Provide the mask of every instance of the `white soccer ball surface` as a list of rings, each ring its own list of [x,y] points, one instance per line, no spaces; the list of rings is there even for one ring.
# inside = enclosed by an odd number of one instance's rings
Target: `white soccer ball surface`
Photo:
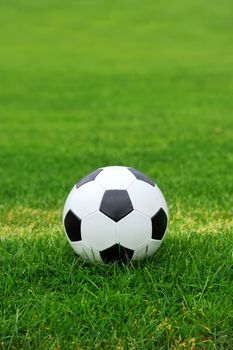
[[[121,166],[111,166],[103,168],[99,168],[82,179],[74,186],[67,198],[63,212],[63,220],[66,236],[71,246],[77,255],[81,256],[86,259],[107,262],[137,260],[153,255],[159,247],[166,234],[168,219],[168,210],[166,202],[162,193],[156,184],[150,179],[142,173],[135,169]]]

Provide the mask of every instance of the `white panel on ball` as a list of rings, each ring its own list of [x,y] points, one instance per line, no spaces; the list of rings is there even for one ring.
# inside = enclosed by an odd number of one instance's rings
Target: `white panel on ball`
[[[85,244],[91,248],[101,251],[117,243],[116,240],[116,223],[112,220],[99,211],[95,213],[84,218],[81,223],[81,231],[82,239]]]
[[[117,242],[123,246],[130,249],[134,250],[138,248],[150,240],[152,233],[152,226],[151,221],[149,217],[137,211],[133,211],[117,223]]]
[[[97,183],[95,181],[91,181],[87,183],[78,188],[74,187],[71,193],[68,197],[65,206],[65,208],[69,207],[78,217],[82,219],[86,216],[99,210],[100,204],[104,193],[104,189]]]
[[[161,243],[161,241],[155,240],[150,240],[150,242],[142,247],[142,248],[135,250],[135,251],[133,255],[132,260],[140,260],[146,258],[144,257],[149,257],[154,254],[159,247]]]
[[[147,252],[147,256],[152,256],[157,250],[160,247],[162,240],[161,241],[159,240],[151,240],[148,245]]]
[[[130,196],[130,198],[134,208],[142,213],[146,214],[151,217],[162,207],[163,207],[163,202],[162,202],[160,193],[156,188],[145,182],[140,180],[138,180],[132,184],[128,189],[128,192]]]
[[[72,198],[75,192],[76,186],[77,185],[75,185],[70,192],[65,202],[64,208],[63,211],[63,220],[64,222],[65,217],[67,213],[71,208],[71,206]]]
[[[78,255],[82,257],[87,260],[93,260],[97,261],[102,262],[102,260],[99,253],[95,250],[88,247],[82,242],[72,242],[71,245],[76,253]]]
[[[112,167],[107,167],[102,170],[97,176],[95,180],[96,181],[107,190],[120,189],[127,189],[136,179],[134,175],[125,167],[121,166],[110,166]]]
[[[161,206],[164,210],[168,218],[168,209],[167,204],[164,197],[162,192],[159,187],[155,184],[155,188],[156,188],[160,195],[162,206]]]

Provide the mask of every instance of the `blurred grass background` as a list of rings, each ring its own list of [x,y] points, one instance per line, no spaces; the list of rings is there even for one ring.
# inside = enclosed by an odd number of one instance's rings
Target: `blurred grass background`
[[[68,189],[80,177],[95,168],[110,164],[123,164],[135,166],[157,180],[172,203],[180,199],[190,205],[223,206],[231,209],[232,202],[232,147],[232,2],[225,0],[220,5],[218,1],[170,1],[166,2],[140,1],[44,1],[33,3],[26,1],[1,1],[0,110],[1,126],[0,130],[1,174],[0,199],[6,203],[49,207],[61,205]]]

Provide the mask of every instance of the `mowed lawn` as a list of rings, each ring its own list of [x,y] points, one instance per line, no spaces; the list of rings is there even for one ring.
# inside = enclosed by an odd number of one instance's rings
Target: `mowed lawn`
[[[120,350],[129,349],[233,349],[233,280],[232,276],[233,220],[233,43],[232,1],[184,1],[120,0],[116,1],[98,0],[77,1],[51,0],[32,1],[0,0],[0,288],[0,349],[73,349],[77,350],[92,349]],[[137,168],[155,180],[162,190],[167,200],[170,216],[169,231],[163,244],[153,259],[130,266],[96,264],[84,262],[75,256],[67,242],[62,228],[61,215],[65,199],[73,185],[82,177],[96,168],[109,165],[125,165]]]

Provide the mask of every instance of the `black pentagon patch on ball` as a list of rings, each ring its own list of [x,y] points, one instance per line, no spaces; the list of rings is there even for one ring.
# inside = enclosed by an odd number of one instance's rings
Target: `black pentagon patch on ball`
[[[69,210],[65,218],[64,223],[65,229],[67,234],[71,242],[80,241],[81,239],[81,220],[70,210]]]
[[[91,181],[95,180],[96,176],[104,169],[98,169],[94,171],[89,174],[83,178],[76,184],[76,188],[78,188],[86,183],[90,182]]]
[[[118,244],[116,244],[100,252],[100,255],[103,261],[107,263],[113,262],[115,261],[126,262],[130,260],[131,260],[132,257],[134,252],[133,250],[126,248]]]
[[[155,183],[149,178],[141,172],[133,168],[128,168],[129,172],[130,170],[138,180],[141,180],[148,183],[149,184],[153,186],[155,186]]]
[[[133,207],[128,193],[126,190],[106,190],[104,194],[100,205],[100,209],[99,210],[104,214],[116,222],[118,222],[132,211],[133,211]]]
[[[167,216],[163,209],[161,207],[156,214],[152,217],[152,239],[161,240],[166,230],[167,226]]]

